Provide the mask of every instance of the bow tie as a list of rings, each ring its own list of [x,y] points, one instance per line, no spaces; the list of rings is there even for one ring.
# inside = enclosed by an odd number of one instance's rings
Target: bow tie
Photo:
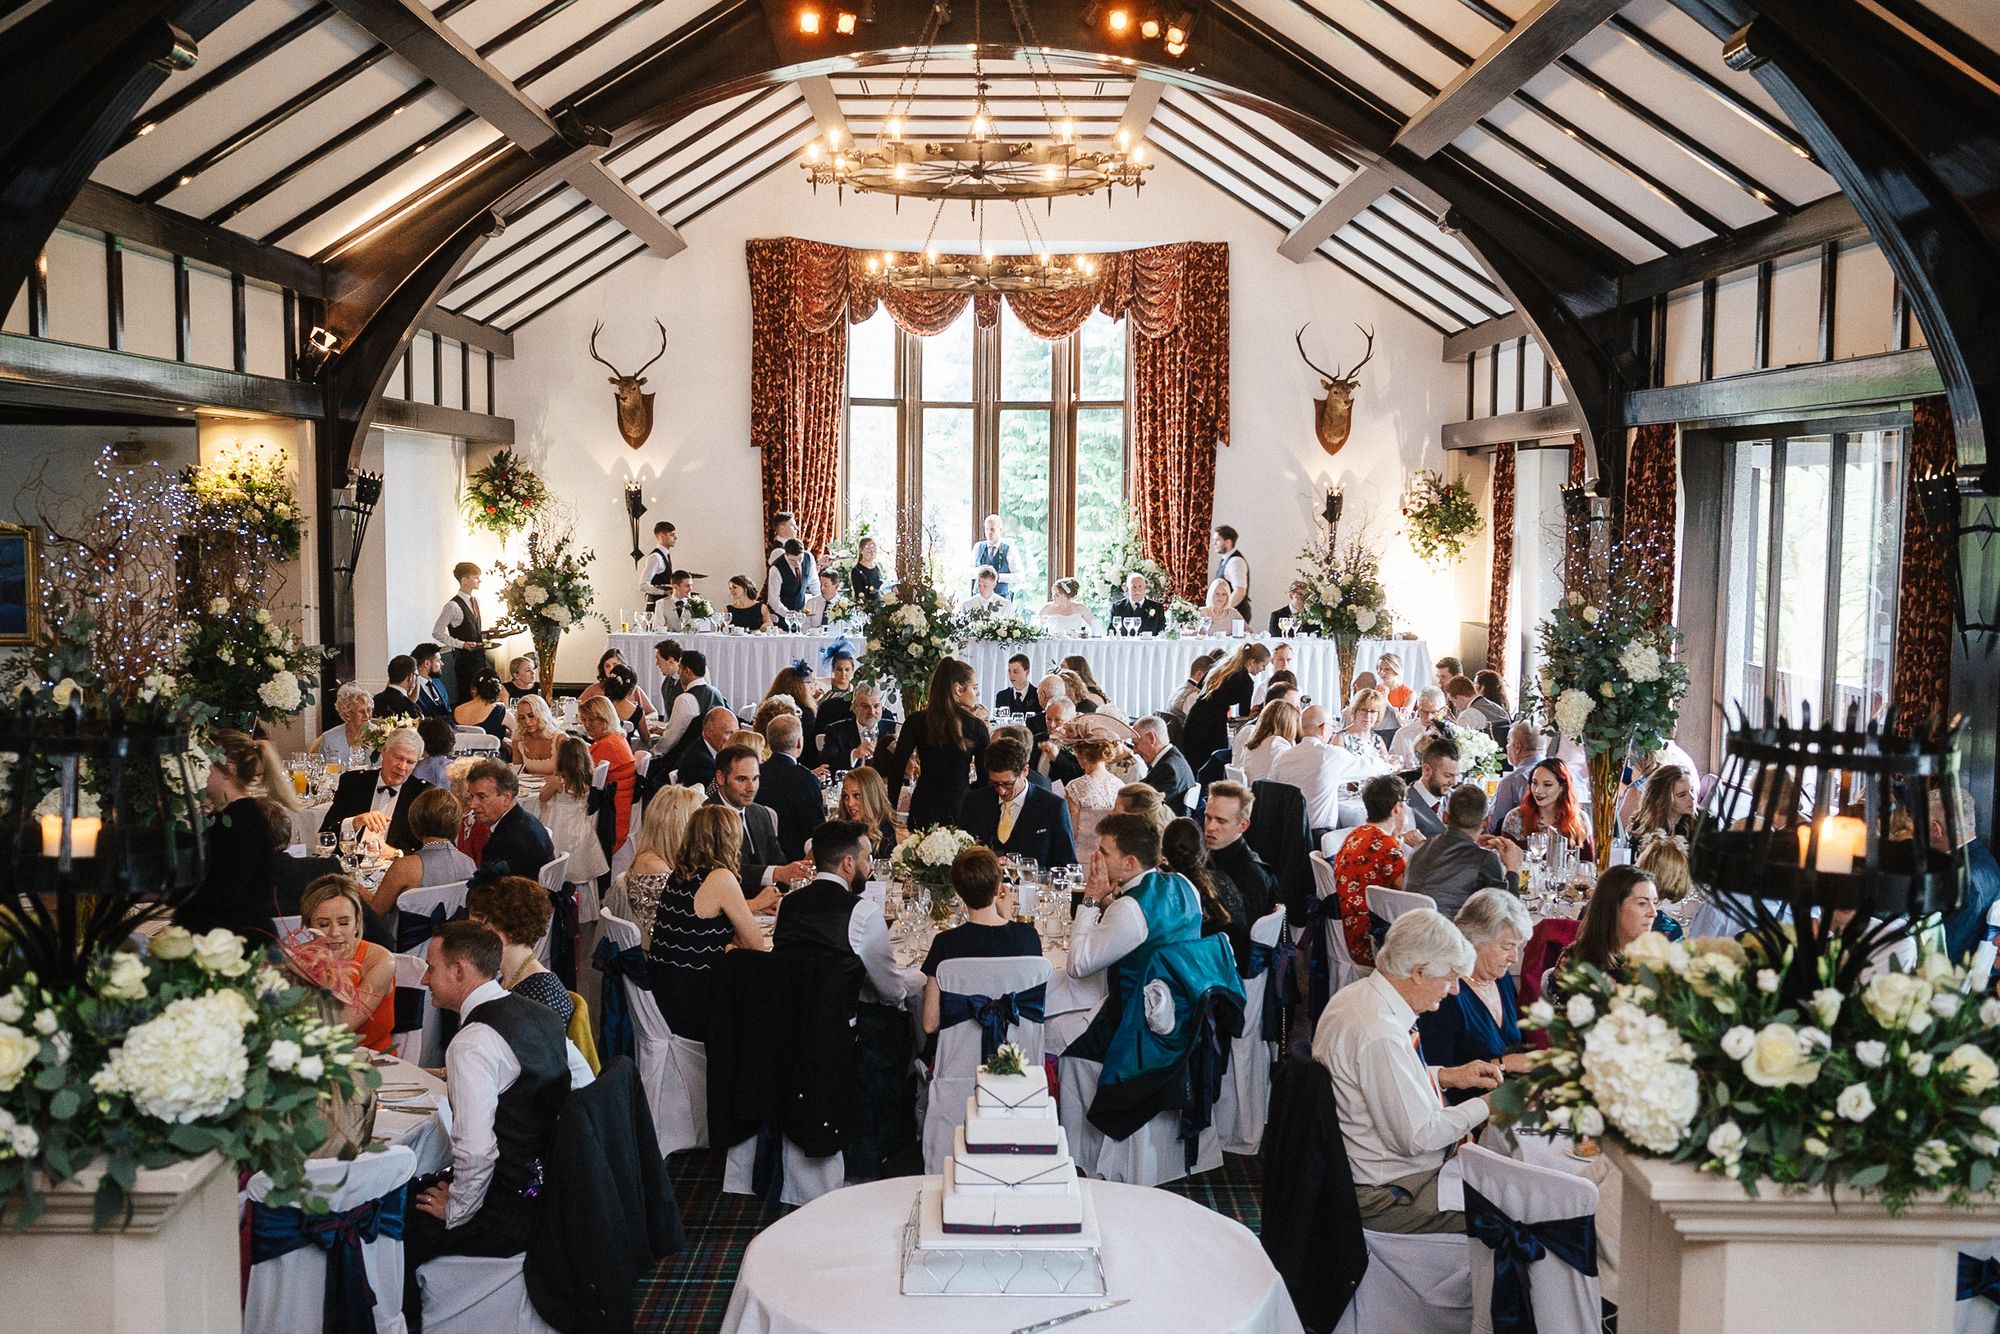
[[[378,787],[378,794],[385,794],[394,795],[397,791],[397,787],[384,784]]]

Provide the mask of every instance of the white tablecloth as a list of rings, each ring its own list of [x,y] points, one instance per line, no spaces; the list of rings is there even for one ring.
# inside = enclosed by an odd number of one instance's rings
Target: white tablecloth
[[[922,1178],[903,1177],[835,1190],[764,1230],[748,1247],[723,1325],[723,1334],[878,1334],[986,1331],[998,1334],[1091,1304],[1098,1299],[1071,1297],[905,1297],[899,1293],[900,1237]],[[1101,1229],[1109,1298],[1128,1298],[1130,1304],[1087,1317],[1076,1328],[1094,1334],[1295,1334],[1302,1329],[1282,1282],[1251,1232],[1220,1214],[1165,1190],[1089,1181]]]
[[[1027,652],[1037,680],[1065,656],[1083,654],[1115,706],[1130,719],[1164,708],[1186,679],[1193,659],[1211,651],[1232,652],[1245,641],[1211,637],[1138,638],[1049,638],[1028,645],[975,642],[964,653],[977,671],[981,698],[989,701],[1007,682],[1006,661],[1015,652]],[[803,659],[823,675],[820,653],[837,635],[758,635],[625,633],[610,635],[610,642],[636,674],[649,698],[657,699],[660,677],[652,646],[670,637],[684,648],[700,650],[708,660],[707,679],[739,709],[755,705],[781,668]],[[1331,639],[1294,638],[1294,669],[1305,695],[1333,704],[1338,655]],[[1371,670],[1382,651],[1394,651],[1402,657],[1407,678],[1418,687],[1431,683],[1431,656],[1423,640],[1363,640],[1357,649],[1356,670]],[[851,644],[862,647],[859,634],[848,635]],[[1267,645],[1278,641],[1258,636]]]
[[[330,800],[316,804],[301,806],[291,812],[292,834],[292,845],[304,845],[315,856],[317,852],[317,840],[321,825],[331,805]]]
[[[444,1081],[397,1057],[375,1066],[381,1076],[381,1097],[401,1099],[407,1086],[421,1086],[429,1095],[427,1102],[399,1110],[387,1101],[379,1101],[374,1130],[377,1142],[405,1145],[415,1152],[417,1159],[415,1171],[418,1175],[442,1169],[451,1163],[450,1135],[434,1107],[444,1102]]]

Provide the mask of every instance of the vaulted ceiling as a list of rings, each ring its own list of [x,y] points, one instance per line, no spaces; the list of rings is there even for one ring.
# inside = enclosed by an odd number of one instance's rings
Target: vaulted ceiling
[[[1800,136],[1754,78],[1725,66],[1719,41],[1669,0],[1599,1],[1608,14],[1467,114],[1463,75],[1544,5],[1518,0],[1238,0],[1241,11],[1326,64],[1350,94],[1406,124],[1456,96],[1448,140],[1435,145],[1511,194],[1534,201],[1578,240],[1636,264],[1793,212],[1836,189]],[[331,260],[391,213],[502,152],[505,133],[347,16],[354,0],[255,0],[202,41],[199,63],[165,83],[94,173],[97,183],[305,257]],[[512,330],[645,249],[672,250],[681,230],[733,193],[786,164],[834,116],[864,138],[878,128],[904,71],[891,65],[737,95],[611,150],[603,159],[611,184],[558,186],[529,201],[454,280],[443,307]],[[1286,232],[1286,254],[1335,264],[1444,333],[1509,313],[1510,303],[1473,253],[1439,228],[1433,204],[1265,117],[1189,87],[1152,88],[1096,69],[1063,73],[1062,92],[1084,135],[1107,135],[1138,108],[1156,151],[1183,164]],[[444,0],[432,13],[537,106],[554,112],[611,81],[703,10],[703,0]],[[1877,7],[1981,73],[2000,68],[2000,18],[1989,0],[1871,0]],[[970,67],[933,64],[920,82],[912,128],[950,131],[970,113]],[[1047,120],[1018,66],[996,70],[995,109],[1012,131],[1042,132]],[[636,198],[661,222],[634,229],[635,214]]]

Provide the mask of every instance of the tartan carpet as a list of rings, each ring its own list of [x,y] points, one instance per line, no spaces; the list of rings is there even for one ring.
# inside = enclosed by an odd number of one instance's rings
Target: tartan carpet
[[[710,1334],[720,1328],[745,1248],[760,1230],[787,1212],[746,1196],[721,1193],[724,1154],[716,1150],[696,1150],[669,1159],[669,1170],[683,1218],[689,1249],[665,1261],[640,1282],[635,1303],[634,1334]],[[1260,1225],[1262,1159],[1227,1154],[1222,1168],[1162,1187],[1229,1216],[1256,1232]]]

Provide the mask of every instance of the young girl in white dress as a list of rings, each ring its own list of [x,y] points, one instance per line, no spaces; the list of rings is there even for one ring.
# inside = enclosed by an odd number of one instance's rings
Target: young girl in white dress
[[[547,829],[557,854],[568,853],[570,858],[563,875],[566,882],[591,887],[579,896],[580,920],[595,921],[596,881],[610,869],[588,807],[593,765],[588,746],[580,739],[564,736],[557,746],[555,770],[548,776],[539,795],[539,817]],[[586,904],[590,910],[587,918],[581,910]]]

